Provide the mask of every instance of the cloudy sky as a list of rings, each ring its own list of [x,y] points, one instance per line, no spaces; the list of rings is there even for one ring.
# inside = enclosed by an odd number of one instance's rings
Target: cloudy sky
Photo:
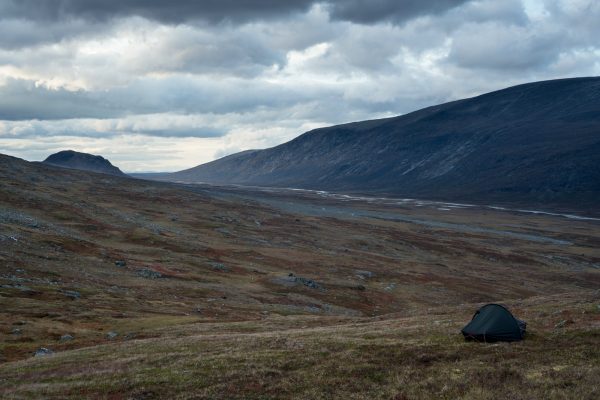
[[[190,167],[240,150],[269,147],[286,141],[310,129],[333,124],[402,114],[427,106],[530,81],[567,77],[600,75],[600,3],[596,0],[285,0],[0,0],[0,152],[37,161],[56,151],[70,149],[104,155],[125,171],[171,171]]]

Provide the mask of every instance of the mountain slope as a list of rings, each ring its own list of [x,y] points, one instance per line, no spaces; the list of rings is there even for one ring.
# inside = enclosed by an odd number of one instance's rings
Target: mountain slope
[[[239,153],[190,169],[167,175],[165,179],[181,181],[293,187],[329,190],[381,193],[412,197],[452,200],[572,204],[591,204],[600,194],[600,77],[546,81],[521,85],[471,98],[431,107],[398,117],[346,124],[310,131],[289,142],[270,149]]]
[[[77,152],[70,150],[65,150],[51,155],[44,160],[43,163],[61,167],[82,170],[119,176],[125,176],[125,174],[118,168],[112,165],[110,161],[98,155],[93,155],[85,153]]]

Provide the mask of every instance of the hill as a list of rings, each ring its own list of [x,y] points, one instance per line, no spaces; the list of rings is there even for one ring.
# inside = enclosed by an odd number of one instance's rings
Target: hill
[[[0,398],[85,398],[262,399],[367,398],[372,399],[489,398],[597,398],[600,357],[600,294],[600,231],[598,221],[429,202],[402,203],[328,198],[305,192],[267,191],[146,181],[51,166],[0,155]],[[528,336],[524,342],[508,344],[465,343],[459,331],[483,302],[501,302],[528,323]]]
[[[238,153],[194,168],[166,175],[162,179],[180,181],[305,188],[324,190],[384,194],[404,197],[467,202],[506,202],[540,206],[569,206],[578,208],[593,207],[600,196],[600,77],[545,81],[521,85],[471,98],[430,107],[398,117],[339,125],[310,131],[289,142],[270,149]]]
[[[118,176],[125,176],[125,174],[118,168],[112,165],[110,161],[101,156],[78,152],[71,150],[66,150],[58,152],[47,157],[43,162],[43,163],[66,168],[82,170]]]

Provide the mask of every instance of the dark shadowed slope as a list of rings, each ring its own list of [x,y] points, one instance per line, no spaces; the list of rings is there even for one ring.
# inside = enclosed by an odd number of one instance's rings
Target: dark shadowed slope
[[[85,153],[77,152],[70,150],[66,150],[51,155],[43,161],[44,163],[67,168],[83,170],[100,173],[121,176],[125,175],[120,169],[112,165],[110,161],[98,155],[93,155]]]
[[[270,149],[239,153],[190,169],[167,175],[167,179],[181,181],[293,187],[328,190],[383,193],[401,196],[465,201],[521,202],[529,204],[591,205],[600,195],[600,77],[546,81],[521,85],[475,97],[431,107],[402,116],[386,119],[360,122],[318,129],[306,133],[291,141]]]

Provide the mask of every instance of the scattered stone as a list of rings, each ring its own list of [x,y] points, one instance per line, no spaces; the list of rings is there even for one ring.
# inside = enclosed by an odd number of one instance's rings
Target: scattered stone
[[[314,280],[301,277],[295,277],[295,281],[298,282],[299,282],[308,287],[314,289],[318,289],[322,287],[317,283]]]
[[[26,286],[19,283],[14,284],[10,284],[0,285],[0,288],[7,289],[15,289],[24,292],[29,292],[35,295],[36,291],[27,286]]]
[[[324,288],[318,283],[311,279],[296,276],[292,273],[289,273],[287,277],[280,278],[276,278],[274,282],[288,286],[292,286],[299,283],[310,288],[324,290]]]
[[[69,298],[70,298],[73,300],[81,298],[81,296],[80,292],[72,290],[62,290],[62,293]]]
[[[162,278],[162,274],[161,273],[147,268],[144,268],[137,271],[137,275],[144,278],[151,279],[155,279]]]
[[[116,262],[115,260],[115,265],[119,267],[125,267],[126,265],[126,261],[122,260],[117,260]]]
[[[20,335],[22,334],[22,330],[18,328],[13,328],[11,332],[14,335]]]
[[[74,338],[73,336],[69,334],[65,334],[60,337],[60,342],[65,342],[73,340]]]
[[[366,287],[362,285],[358,284],[360,285],[358,285],[351,287],[352,289],[362,291],[366,290]]]
[[[35,357],[44,356],[48,355],[53,354],[53,351],[50,349],[43,347],[42,347],[37,350],[36,351],[34,354]]]
[[[111,331],[107,333],[106,337],[110,340],[115,339],[118,335],[118,333],[113,331]]]
[[[390,284],[383,289],[386,291],[392,291],[394,288],[395,290],[396,284],[394,283],[392,283]]]
[[[210,264],[214,270],[226,272],[228,271],[228,269],[223,263],[215,262],[211,262]]]
[[[356,270],[355,272],[357,277],[361,278],[362,279],[372,278],[374,275],[374,273],[370,271],[366,270]]]
[[[231,232],[226,228],[216,228],[215,231],[220,233],[224,235],[225,236],[230,236],[231,234]]]
[[[557,329],[563,328],[568,325],[572,324],[575,322],[571,319],[566,319],[568,320],[563,320],[556,324],[555,327]]]

